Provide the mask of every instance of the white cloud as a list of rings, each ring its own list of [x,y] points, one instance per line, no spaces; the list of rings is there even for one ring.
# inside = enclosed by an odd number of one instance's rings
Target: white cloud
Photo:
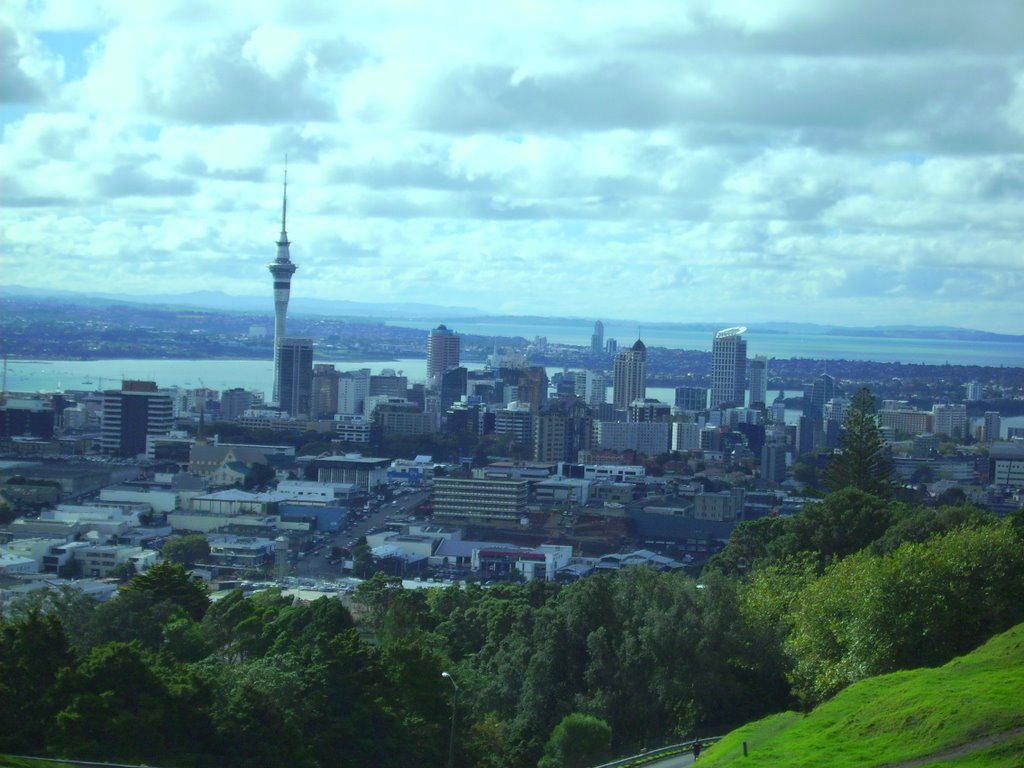
[[[954,317],[966,324],[1024,332],[1017,302],[1024,278],[1018,247],[1024,232],[1024,75],[1024,5],[993,1],[984,12],[960,3],[919,4],[758,2],[518,3],[514,11],[480,3],[217,3],[56,0],[5,5],[0,13],[1,87],[22,106],[7,117],[0,149],[0,195],[5,206],[5,280],[77,288],[112,282],[131,292],[205,287],[264,294],[278,226],[282,157],[290,158],[290,229],[298,271],[293,289],[308,296],[458,304],[511,312],[594,315],[687,321],[747,314],[751,320],[816,315],[867,323]],[[88,52],[60,47],[90,39]]]

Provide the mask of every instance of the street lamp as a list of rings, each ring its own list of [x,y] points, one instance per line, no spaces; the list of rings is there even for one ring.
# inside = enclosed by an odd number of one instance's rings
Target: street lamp
[[[449,745],[448,768],[453,768],[455,730],[456,716],[456,706],[458,691],[458,686],[449,672],[444,671],[441,676],[447,679],[453,685],[452,706],[451,725]]]

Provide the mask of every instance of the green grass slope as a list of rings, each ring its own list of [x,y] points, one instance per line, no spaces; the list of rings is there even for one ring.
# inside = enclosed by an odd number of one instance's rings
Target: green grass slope
[[[960,755],[946,753],[990,735],[999,734],[1024,726],[1024,623],[994,638],[976,650],[939,668],[925,668],[879,676],[856,683],[805,716],[791,711],[753,722],[727,735],[721,742],[709,748],[700,761],[704,768],[769,768],[867,768],[913,761],[914,767],[1021,766],[1024,734]],[[749,757],[743,758],[743,741],[748,743]]]

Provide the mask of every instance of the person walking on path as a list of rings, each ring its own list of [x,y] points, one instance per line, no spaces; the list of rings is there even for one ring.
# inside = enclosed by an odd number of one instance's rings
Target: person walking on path
[[[694,760],[697,760],[699,757],[701,752],[702,746],[699,740],[695,740],[692,748]]]

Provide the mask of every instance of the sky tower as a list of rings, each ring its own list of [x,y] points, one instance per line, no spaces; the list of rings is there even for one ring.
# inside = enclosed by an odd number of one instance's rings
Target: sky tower
[[[287,196],[287,167],[284,176],[284,185],[282,209],[282,220],[280,238],[277,244],[277,255],[275,261],[267,266],[273,277],[275,311],[273,403],[279,403],[280,358],[279,347],[286,334],[286,318],[289,299],[291,278],[297,268],[290,260],[289,242],[286,230]]]

